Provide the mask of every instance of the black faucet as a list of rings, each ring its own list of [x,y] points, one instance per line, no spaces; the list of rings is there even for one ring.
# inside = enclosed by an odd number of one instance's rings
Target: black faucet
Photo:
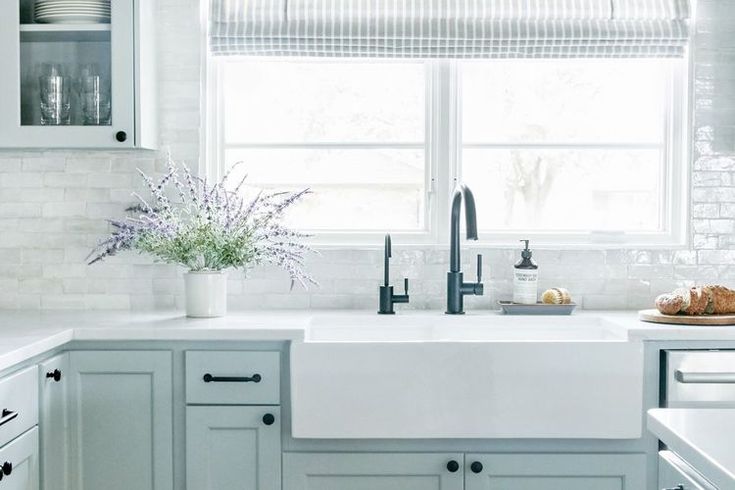
[[[389,285],[390,280],[389,273],[389,259],[392,255],[391,246],[391,237],[387,233],[385,237],[384,260],[384,285],[379,287],[379,314],[394,314],[393,304],[398,303],[409,303],[408,286],[408,278],[404,278],[404,295],[397,295],[393,294],[394,287]]]
[[[466,225],[466,235],[468,240],[478,240],[475,200],[472,193],[468,186],[461,184],[454,192],[451,204],[450,255],[450,270],[447,276],[447,314],[464,314],[463,305],[463,299],[465,295],[476,295],[480,296],[484,294],[484,287],[482,283],[482,255],[477,255],[477,283],[464,283],[461,270],[460,249],[460,214],[463,200],[465,209]]]

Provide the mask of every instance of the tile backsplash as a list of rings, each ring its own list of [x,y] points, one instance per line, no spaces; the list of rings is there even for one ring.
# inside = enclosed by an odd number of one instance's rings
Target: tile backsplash
[[[76,152],[0,151],[0,309],[161,309],[181,306],[183,284],[180,269],[130,254],[90,267],[84,261],[97,239],[108,230],[104,218],[120,215],[123,208],[132,203],[131,191],[141,186],[135,168],[151,173],[161,169],[161,156],[152,152]],[[693,283],[714,282],[735,286],[735,36],[735,3],[713,0],[699,0],[695,52],[693,156],[691,167],[691,238],[688,250],[625,250],[557,251],[539,250],[534,254],[541,266],[540,287],[567,286],[584,308],[603,309],[641,308],[650,305],[657,293]],[[230,309],[271,308],[375,308],[382,266],[381,250],[327,250],[309,259],[308,266],[322,286],[309,291],[289,290],[289,280],[282,271],[258,268],[247,275],[232,274],[229,281]],[[176,158],[196,167],[200,149],[201,42],[191,26],[200,18],[199,0],[159,0],[159,45],[161,144]],[[412,279],[411,308],[444,308],[447,250],[403,249],[395,245],[393,272],[396,285],[404,275]],[[484,250],[486,269],[486,296],[466,298],[468,309],[491,308],[497,299],[510,297],[513,264],[517,250]],[[463,255],[466,269],[472,272],[475,249]]]

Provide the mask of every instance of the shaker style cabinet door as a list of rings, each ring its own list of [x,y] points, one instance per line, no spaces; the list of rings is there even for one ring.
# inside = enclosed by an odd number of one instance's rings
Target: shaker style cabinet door
[[[284,482],[282,490],[463,490],[463,458],[461,454],[364,453],[287,453],[283,455]]]
[[[70,355],[70,367],[68,376],[71,454],[71,488],[81,490],[173,490],[172,353],[167,351],[72,351]]]
[[[281,437],[280,408],[272,406],[234,406],[230,407],[216,406],[188,406],[186,413],[186,432],[187,460],[186,469],[187,489],[196,490],[281,490]]]
[[[136,71],[135,66],[135,0],[112,0],[109,18],[95,17],[82,24],[57,23],[35,17],[35,0],[3,0],[0,4],[0,95],[0,148],[134,148],[136,143],[135,110]]]
[[[69,490],[69,422],[67,405],[68,395],[69,353],[63,353],[44,362],[39,365],[39,380],[40,384],[39,413],[41,486],[42,490]]]
[[[4,490],[39,490],[39,452],[38,429],[34,427],[0,449],[0,466],[3,470],[3,475],[0,481],[0,487]]]
[[[465,490],[646,490],[646,455],[593,454],[467,454],[465,461]]]

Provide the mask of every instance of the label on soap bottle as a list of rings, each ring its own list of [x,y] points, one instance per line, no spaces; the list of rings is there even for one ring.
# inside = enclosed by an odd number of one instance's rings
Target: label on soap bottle
[[[538,269],[514,269],[513,294],[513,302],[520,304],[537,304],[538,284]]]

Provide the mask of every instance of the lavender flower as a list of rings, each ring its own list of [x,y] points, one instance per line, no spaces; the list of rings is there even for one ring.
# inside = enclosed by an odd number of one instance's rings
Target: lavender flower
[[[313,250],[302,242],[307,235],[286,228],[281,222],[284,212],[311,192],[307,189],[297,192],[260,192],[252,199],[246,202],[241,193],[244,179],[230,191],[227,186],[232,170],[218,183],[210,184],[204,179],[196,178],[184,164],[180,167],[169,156],[167,172],[158,183],[139,170],[151,194],[152,204],[134,193],[140,203],[126,209],[133,215],[121,220],[107,220],[114,227],[111,235],[100,241],[88,258],[91,265],[124,250],[134,250],[151,254],[162,262],[180,264],[194,271],[217,271],[232,267],[241,268],[265,263],[277,266],[289,273],[293,284],[298,281],[304,287],[317,282],[304,270],[304,256]],[[166,191],[169,184],[173,185],[177,199],[172,201]]]

